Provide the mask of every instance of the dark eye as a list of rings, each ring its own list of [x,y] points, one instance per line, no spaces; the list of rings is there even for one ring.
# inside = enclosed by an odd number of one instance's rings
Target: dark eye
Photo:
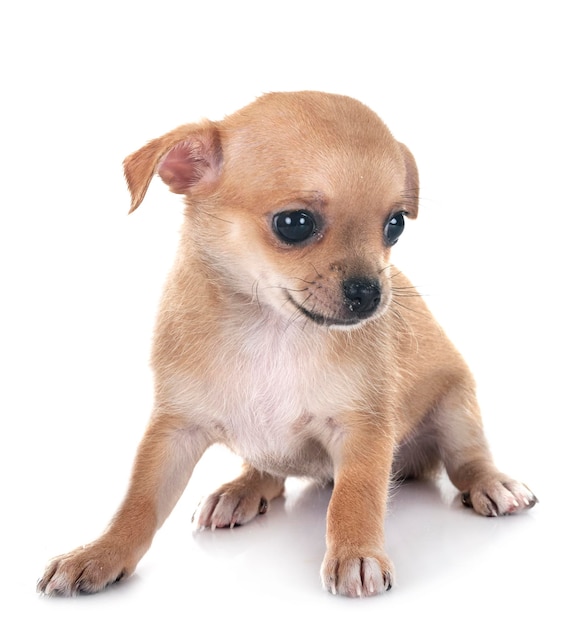
[[[390,246],[396,244],[405,227],[404,213],[400,212],[390,217],[387,221],[384,228],[384,236],[386,244]]]
[[[276,214],[273,219],[273,229],[277,236],[283,241],[291,244],[300,243],[310,238],[316,232],[316,225],[314,217],[307,211],[287,211]]]

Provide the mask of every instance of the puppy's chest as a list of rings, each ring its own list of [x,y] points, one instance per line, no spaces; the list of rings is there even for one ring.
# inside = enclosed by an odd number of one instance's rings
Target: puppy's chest
[[[322,452],[343,436],[341,414],[350,400],[350,386],[346,382],[342,368],[332,367],[328,362],[324,346],[303,336],[286,335],[268,326],[238,329],[223,346],[223,350],[216,354],[212,369],[213,375],[200,381],[192,380],[191,387],[193,394],[191,407],[215,440],[224,442],[240,455],[260,468],[285,473],[318,474],[317,468],[308,466],[322,462]]]

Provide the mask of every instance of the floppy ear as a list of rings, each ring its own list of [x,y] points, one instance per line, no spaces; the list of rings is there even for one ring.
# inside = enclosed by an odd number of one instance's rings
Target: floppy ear
[[[151,141],[142,148],[124,159],[124,171],[127,183],[132,199],[130,213],[134,211],[142,202],[153,176],[157,172],[173,193],[183,194],[208,191],[218,179],[222,168],[222,152],[218,128],[214,123],[207,121],[198,124],[190,124],[182,126],[157,139]]]
[[[405,145],[401,143],[399,144],[406,168],[406,178],[404,188],[403,197],[407,211],[407,217],[414,219],[418,216],[419,192],[419,179],[418,170],[413,155]]]

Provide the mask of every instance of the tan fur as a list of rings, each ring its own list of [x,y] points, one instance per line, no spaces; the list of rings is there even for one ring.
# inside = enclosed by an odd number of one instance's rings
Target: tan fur
[[[391,587],[394,569],[384,551],[384,520],[390,479],[429,475],[443,463],[453,483],[464,493],[464,502],[483,515],[509,514],[533,506],[537,499],[525,486],[506,477],[494,467],[484,436],[472,378],[465,364],[403,274],[390,265],[391,248],[383,236],[386,220],[402,211],[410,218],[417,217],[418,179],[414,158],[371,110],[351,98],[314,92],[268,94],[222,121],[183,125],[126,158],[125,171],[135,211],[156,172],[172,191],[185,195],[185,219],[178,256],[162,299],[153,348],[156,400],[150,423],[138,450],[127,496],[105,533],[95,542],[52,560],[37,588],[43,593],[68,595],[99,590],[122,577],[130,575],[182,493],[198,460],[211,443],[224,443],[246,460],[242,475],[210,496],[197,514],[200,527],[229,527],[248,522],[283,492],[285,477],[295,475],[335,481],[327,519],[327,550],[322,567],[324,588],[349,596],[375,595]],[[283,211],[306,211],[317,220],[316,230],[302,243],[287,243],[276,232],[274,216]]]

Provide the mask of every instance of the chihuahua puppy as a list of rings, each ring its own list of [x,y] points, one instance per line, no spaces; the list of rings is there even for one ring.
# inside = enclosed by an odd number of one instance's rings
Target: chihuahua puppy
[[[405,218],[417,218],[419,182],[415,162],[407,147],[396,141],[378,115],[352,98],[316,92],[270,93],[223,120],[184,125],[151,142],[125,160],[125,174],[132,199],[131,212],[139,206],[155,173],[186,203],[180,248],[161,302],[153,347],[155,402],[151,419],[138,450],[127,495],[102,537],[52,561],[38,584],[39,592],[66,596],[98,590],[131,574],[182,493],[198,460],[211,444],[223,443],[245,460],[241,475],[209,496],[198,512],[199,527],[232,528],[266,512],[271,500],[282,495],[286,476],[305,476],[334,484],[327,514],[326,551],[320,573],[326,590],[351,597],[377,595],[393,585],[393,567],[385,551],[384,524],[390,481],[432,475],[443,465],[465,504],[484,516],[506,515],[530,508],[538,501],[527,487],[503,474],[495,467],[484,434],[473,380],[466,364],[435,321],[407,279],[389,263],[392,249],[404,231]]]

